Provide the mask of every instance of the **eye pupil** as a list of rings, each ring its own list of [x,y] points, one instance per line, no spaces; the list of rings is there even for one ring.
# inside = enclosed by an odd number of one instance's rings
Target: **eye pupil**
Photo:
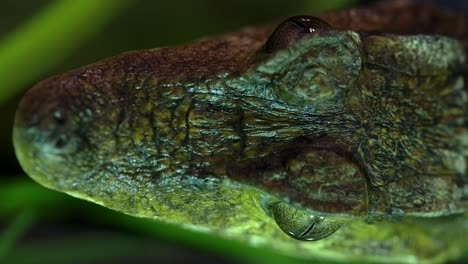
[[[310,233],[313,229],[316,223],[315,222],[311,224],[304,232],[299,235],[299,237],[304,237],[310,234]]]
[[[294,44],[305,36],[312,33],[317,33],[325,30],[329,30],[331,27],[328,23],[318,18],[310,16],[295,16],[289,18],[277,26],[269,38],[265,46],[266,51],[270,53],[278,50],[286,48],[292,44]]]

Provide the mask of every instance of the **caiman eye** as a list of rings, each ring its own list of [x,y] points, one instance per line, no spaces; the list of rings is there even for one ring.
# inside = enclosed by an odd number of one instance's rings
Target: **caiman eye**
[[[303,209],[299,209],[283,202],[275,202],[266,206],[267,212],[272,216],[282,231],[283,231],[290,236],[298,240],[313,241],[322,239],[330,235],[340,228],[343,222],[330,218],[311,214],[309,211]]]
[[[277,26],[276,28],[270,36],[265,45],[265,51],[271,53],[275,51],[283,49],[287,47],[296,42],[308,34],[312,34],[330,29],[331,27],[328,23],[318,18],[310,16],[295,16],[289,18]]]

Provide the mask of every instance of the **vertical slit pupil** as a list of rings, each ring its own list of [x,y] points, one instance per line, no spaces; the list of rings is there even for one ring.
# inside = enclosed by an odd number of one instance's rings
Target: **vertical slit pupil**
[[[304,232],[299,235],[299,237],[303,237],[308,235],[313,229],[315,225],[315,223],[314,223],[308,227]]]

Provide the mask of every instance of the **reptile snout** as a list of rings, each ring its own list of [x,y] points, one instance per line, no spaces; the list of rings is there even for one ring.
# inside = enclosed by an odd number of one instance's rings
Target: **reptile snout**
[[[72,112],[73,104],[69,97],[69,91],[58,81],[52,79],[41,83],[31,89],[23,98],[20,103],[15,117],[14,134],[14,140],[22,145],[23,149],[39,153],[57,155],[68,154],[76,150],[79,137],[75,134],[79,125]]]
[[[52,78],[38,84],[26,93],[19,105],[16,113],[13,134],[13,140],[18,159],[25,171],[31,175],[36,175],[36,180],[41,181],[47,180],[53,181],[52,175],[58,175],[58,172],[64,172],[74,153],[80,148],[83,142],[83,138],[80,134],[80,126],[82,125],[83,115],[75,113],[76,104],[72,89],[68,87],[66,82],[56,78]]]

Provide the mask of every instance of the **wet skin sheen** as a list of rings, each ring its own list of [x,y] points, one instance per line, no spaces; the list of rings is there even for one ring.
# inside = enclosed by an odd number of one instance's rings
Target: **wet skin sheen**
[[[257,245],[267,246],[293,256],[342,260],[393,261],[425,261],[440,262],[458,257],[468,248],[464,240],[468,232],[466,212],[468,196],[466,160],[468,155],[466,74],[467,20],[423,5],[400,2],[324,14],[318,17],[304,16],[291,17],[275,27],[256,27],[179,47],[129,52],[40,82],[24,96],[17,110],[13,137],[17,156],[26,173],[42,185],[131,215],[157,219]]]

